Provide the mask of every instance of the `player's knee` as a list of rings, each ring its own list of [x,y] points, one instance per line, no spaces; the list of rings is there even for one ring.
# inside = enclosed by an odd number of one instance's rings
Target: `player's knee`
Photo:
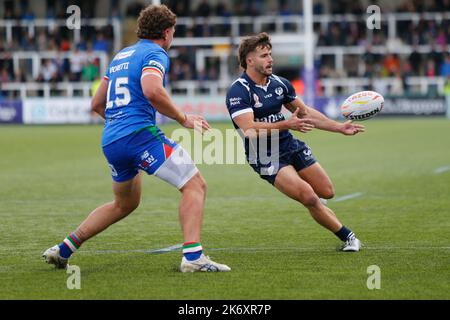
[[[197,192],[201,193],[205,198],[207,191],[207,184],[204,178],[203,178],[199,173],[198,178],[196,185]]]
[[[135,210],[139,205],[139,200],[132,200],[134,201],[118,202],[117,201],[116,205],[122,214],[129,214]]]
[[[199,183],[200,185],[200,189],[204,195],[206,195],[208,187],[207,186],[206,180],[202,177],[200,175],[200,179],[201,178]]]
[[[207,189],[207,185],[205,179],[200,175],[202,174],[198,173],[188,181],[185,185],[181,190],[183,192],[187,191],[190,192],[195,192],[200,193],[204,195],[206,195]]]
[[[331,185],[328,186],[324,188],[323,189],[319,195],[321,198],[328,199],[332,199],[335,195],[335,191],[333,186]]]
[[[310,191],[312,192],[305,192],[301,194],[300,193],[299,200],[304,206],[309,207],[313,207],[317,205],[320,201],[318,196],[314,192]]]

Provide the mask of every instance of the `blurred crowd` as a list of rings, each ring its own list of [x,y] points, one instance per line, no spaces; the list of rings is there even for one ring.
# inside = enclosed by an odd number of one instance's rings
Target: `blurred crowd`
[[[382,29],[369,32],[364,21],[357,22],[345,21],[313,24],[319,46],[358,46],[365,49],[363,55],[344,55],[344,69],[336,69],[334,54],[317,56],[315,63],[318,78],[353,77],[377,78],[382,77],[394,77],[404,84],[405,77],[414,76],[434,77],[439,76],[450,77],[450,56],[446,49],[450,42],[450,20],[429,20],[420,18],[416,20],[397,21],[396,25],[397,41],[410,45],[414,48],[412,53],[399,55],[394,53],[381,54],[374,52],[373,47],[387,44],[386,20],[382,24]],[[92,81],[101,77],[97,52],[106,52],[110,58],[113,54],[114,33],[111,25],[100,28],[82,25],[79,42],[73,40],[73,32],[64,26],[46,27],[35,27],[34,34],[30,34],[28,28],[16,26],[12,28],[12,42],[7,43],[5,37],[0,36],[0,79],[1,83],[30,81],[47,82],[72,81]],[[301,1],[241,0],[218,0],[213,2],[206,0],[191,1],[187,0],[162,0],[180,17],[214,17],[277,15],[281,17],[301,13]],[[175,54],[170,71],[170,81],[191,80],[206,81],[219,79],[219,57],[206,58],[205,69],[197,73],[195,53],[196,48],[192,46],[185,47],[174,47]],[[74,2],[82,7],[82,17],[91,18],[98,16],[95,1],[89,0],[70,1],[66,0],[45,0],[47,7],[46,19],[67,19],[66,7]],[[392,7],[390,12],[418,13],[429,12],[450,12],[450,0],[405,0]],[[332,0],[326,8],[322,0],[314,0],[314,14],[367,14],[361,2],[352,0]],[[210,25],[206,22],[201,24],[194,24],[190,26],[177,25],[176,37],[187,37],[230,36],[230,25]],[[38,76],[33,78],[30,62],[22,61],[19,70],[14,70],[11,55],[15,51],[72,53],[66,57],[42,59]],[[3,19],[31,21],[36,18],[30,8],[28,0],[4,1]],[[147,2],[143,1],[129,2],[124,12],[119,11],[119,0],[110,0],[110,10],[103,15],[110,18],[136,18]],[[238,72],[235,56],[229,58],[230,72]],[[420,53],[418,48],[423,45],[431,45],[431,52]],[[267,26],[269,34],[272,30]],[[243,26],[241,32],[246,33]],[[377,4],[377,0],[370,3]]]

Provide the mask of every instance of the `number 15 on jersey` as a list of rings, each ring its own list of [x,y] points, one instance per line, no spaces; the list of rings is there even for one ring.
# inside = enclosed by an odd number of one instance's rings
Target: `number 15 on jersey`
[[[107,96],[107,100],[106,109],[111,108],[115,106],[119,107],[128,105],[131,100],[130,90],[126,86],[128,83],[128,77],[119,77],[114,80],[110,80],[108,85]],[[112,99],[113,96],[116,99]],[[113,89],[113,92],[110,90]]]

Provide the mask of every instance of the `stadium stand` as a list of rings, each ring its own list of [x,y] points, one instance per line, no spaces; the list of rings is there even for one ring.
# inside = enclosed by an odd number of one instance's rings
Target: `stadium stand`
[[[443,95],[450,78],[450,0],[375,1],[382,9],[381,30],[371,30],[366,27],[367,1],[337,0],[333,1],[315,0],[314,5],[316,92],[316,96],[332,96],[338,94],[347,94],[363,89],[373,89],[387,95],[415,95],[430,96]],[[102,76],[110,59],[119,48],[135,41],[134,29],[137,14],[149,1],[88,0],[70,1],[53,0],[37,1],[4,1],[0,11],[0,95],[11,98],[37,96],[89,96],[92,84]],[[297,49],[296,35],[301,34],[303,21],[301,1],[247,0],[211,1],[163,0],[178,16],[176,40],[171,51],[170,90],[175,94],[187,95],[206,94],[223,94],[230,82],[240,72],[236,58],[236,51],[240,36],[267,30],[273,37],[290,38],[290,42],[274,46],[274,55],[278,56],[275,72],[297,83],[300,91],[304,88],[299,73],[303,63],[301,48]],[[69,30],[65,25],[68,15],[65,10],[70,3],[80,5],[83,20],[81,30]],[[286,46],[293,50],[277,50]]]

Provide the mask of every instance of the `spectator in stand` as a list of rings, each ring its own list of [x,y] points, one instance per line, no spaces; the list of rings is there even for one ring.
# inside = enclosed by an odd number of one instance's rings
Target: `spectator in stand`
[[[419,76],[421,74],[421,70],[422,58],[420,54],[419,54],[417,50],[417,45],[413,46],[413,50],[409,57],[408,56],[408,61],[410,64],[412,68],[412,71],[415,76]]]
[[[394,81],[390,88],[390,94],[396,96],[402,96],[404,93],[404,83],[399,70],[395,75]]]
[[[14,77],[12,80],[14,82],[26,82],[26,77],[22,70],[17,70],[19,71],[15,72]]]
[[[78,45],[75,45],[71,55],[70,58],[70,79],[71,81],[75,81],[77,82],[81,80],[82,73],[83,69],[83,67],[86,63],[86,57],[84,53],[80,52],[77,46]]]
[[[391,77],[396,75],[400,70],[400,62],[399,58],[397,54],[393,54],[389,53],[385,58],[383,62],[384,74],[387,76]]]
[[[445,33],[445,29],[442,27],[440,27],[435,40],[436,44],[440,46],[444,46],[447,45],[447,37]]]
[[[89,81],[94,81],[97,76],[98,78],[99,70],[99,60],[98,58],[93,61],[92,60],[88,61],[88,63],[83,66],[82,73],[82,81],[86,81],[91,82]]]
[[[35,51],[37,50],[37,46],[36,46],[34,37],[29,36],[27,31],[25,33],[22,38],[21,48],[25,51]]]
[[[58,71],[58,67],[55,61],[51,59],[43,59],[42,62],[41,70],[39,75],[37,81],[42,82],[57,82],[59,79]]]
[[[68,38],[64,38],[61,40],[60,47],[60,51],[65,52],[69,51],[71,48],[71,43]]]
[[[432,59],[428,59],[427,61],[426,70],[426,74],[424,74],[428,77],[435,77],[436,75],[436,70],[435,63]]]
[[[231,17],[232,15],[232,13],[228,7],[227,2],[220,0],[217,4],[215,8],[215,14],[216,16],[225,17]]]
[[[440,70],[440,76],[447,77],[449,77],[450,75],[450,54],[447,52],[445,55],[445,60],[443,64],[441,65]]]
[[[107,53],[108,53],[110,49],[109,46],[109,42],[106,40],[104,35],[103,32],[99,32],[96,36],[96,39],[93,44],[93,50],[96,51],[103,51]]]
[[[0,83],[6,83],[11,81],[10,76],[8,70],[5,68],[4,68],[0,70]]]
[[[44,30],[40,30],[38,33],[37,38],[37,50],[40,51],[45,51],[47,48],[47,43],[48,39],[45,31]]]
[[[212,10],[208,0],[201,0],[201,1],[197,7],[196,11],[195,9],[196,15],[196,16],[201,17],[209,17],[211,14]]]
[[[318,1],[319,0],[314,0],[313,5],[313,14],[315,15],[319,15],[324,14],[323,3]]]
[[[431,59],[433,60],[435,68],[438,69],[439,69],[444,59],[443,54],[443,52],[447,51],[443,47],[441,52],[441,50],[437,50],[436,46],[434,42],[432,42],[431,45],[431,51],[427,56]]]
[[[166,5],[178,16],[181,17],[186,17],[191,16],[191,9],[190,0],[169,0]]]

